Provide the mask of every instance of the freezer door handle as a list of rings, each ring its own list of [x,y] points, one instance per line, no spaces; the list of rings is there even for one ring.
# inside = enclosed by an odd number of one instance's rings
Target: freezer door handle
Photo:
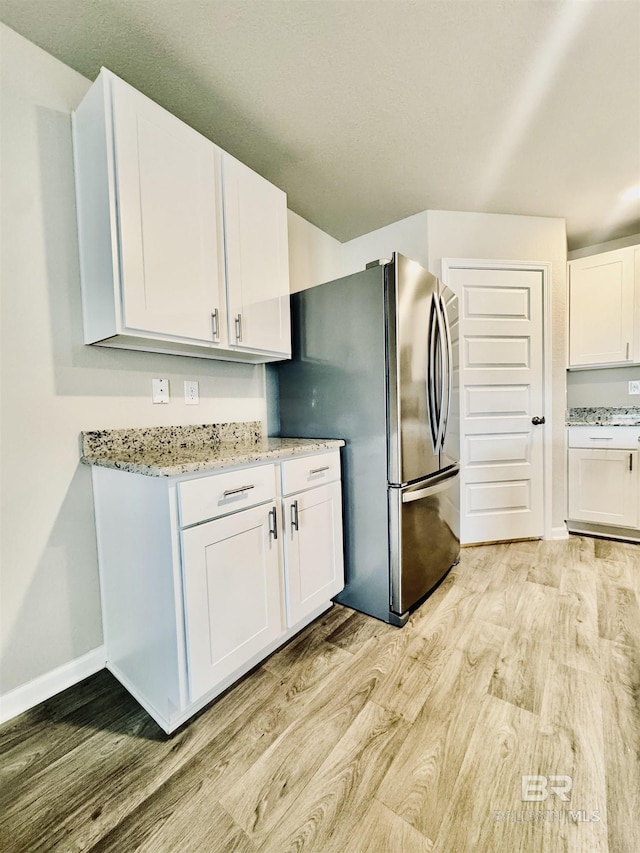
[[[402,494],[402,503],[408,503],[426,498],[438,493],[448,488],[453,480],[459,475],[459,466],[455,466],[440,477],[436,478],[427,486],[423,488],[410,490],[411,489],[404,490]]]

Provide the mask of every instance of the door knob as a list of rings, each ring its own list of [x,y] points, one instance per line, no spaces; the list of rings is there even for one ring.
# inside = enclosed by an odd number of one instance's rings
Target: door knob
[[[540,425],[545,423],[545,418],[543,415],[542,417],[534,416],[532,419],[532,424],[535,425]]]

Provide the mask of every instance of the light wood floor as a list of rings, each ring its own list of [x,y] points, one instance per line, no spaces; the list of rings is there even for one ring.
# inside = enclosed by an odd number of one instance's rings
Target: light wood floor
[[[567,542],[528,542],[464,549],[461,563],[401,630],[337,606],[171,738],[166,736],[106,671],[0,727],[0,849],[4,851],[146,851],[152,853],[201,851],[363,853],[570,851],[640,852],[640,546],[573,537]],[[522,798],[522,776],[545,776],[526,782],[525,795],[548,793],[573,783],[566,802],[556,796],[533,802]]]

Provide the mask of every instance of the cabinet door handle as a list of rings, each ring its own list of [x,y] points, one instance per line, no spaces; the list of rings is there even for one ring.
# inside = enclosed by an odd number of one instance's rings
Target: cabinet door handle
[[[309,473],[310,476],[313,475],[329,470],[330,467],[331,466],[327,465],[325,466],[310,470]]]
[[[246,485],[233,489],[224,491],[223,495],[225,498],[230,496],[244,492],[256,487],[252,484]]]
[[[633,454],[631,453],[629,453],[629,471],[632,472],[633,470]]]
[[[235,323],[236,337],[237,342],[242,342],[242,315],[238,314],[235,319]]]
[[[277,528],[277,509],[275,505],[269,512],[269,518],[270,522],[269,525],[269,533],[276,541],[278,537]],[[273,526],[271,526],[271,521],[273,521]]]
[[[627,342],[626,345],[626,360],[629,360],[630,356],[630,342]]]
[[[219,339],[219,311],[217,307],[211,314],[212,324],[212,335],[214,339]]]
[[[298,503],[296,499],[291,505],[290,512],[291,510],[291,525],[292,529],[298,531],[299,527]]]

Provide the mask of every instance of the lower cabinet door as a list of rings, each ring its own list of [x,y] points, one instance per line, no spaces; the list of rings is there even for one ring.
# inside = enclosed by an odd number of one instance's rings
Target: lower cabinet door
[[[279,545],[273,534],[276,529],[275,507],[266,504],[187,529],[182,532],[182,549],[188,672],[191,702],[202,696],[285,632],[282,622]]]
[[[291,627],[315,609],[327,602],[343,588],[344,584],[341,491],[340,481],[283,499],[283,510],[287,626]]]
[[[639,509],[640,485],[640,474],[638,470],[638,451],[569,448],[569,520],[589,522],[636,528],[640,526]]]

